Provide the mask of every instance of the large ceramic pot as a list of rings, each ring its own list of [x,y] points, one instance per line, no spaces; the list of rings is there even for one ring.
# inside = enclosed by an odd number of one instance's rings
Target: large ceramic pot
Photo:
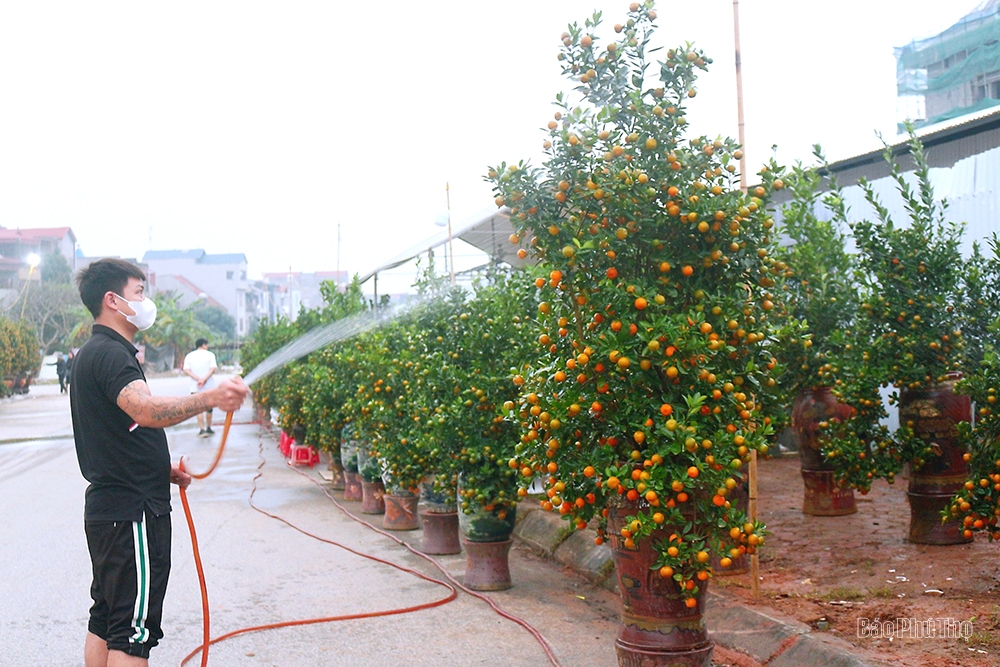
[[[516,521],[516,505],[504,506],[484,506],[474,500],[463,501],[458,513],[460,540],[468,558],[464,585],[475,590],[503,590],[511,587],[508,555],[512,542],[511,537]],[[463,499],[463,477],[460,473],[458,480],[458,497]],[[516,497],[515,489],[511,489],[511,498]]]
[[[361,481],[362,491],[361,512],[365,514],[384,514],[386,510],[385,499],[384,501],[385,488],[381,479],[369,482],[362,476]]]
[[[792,431],[799,454],[804,485],[804,497],[802,511],[807,514],[818,516],[836,516],[849,514],[857,512],[853,490],[837,486],[832,466],[822,457],[820,437],[821,424],[830,422],[836,419],[843,420],[849,419],[854,409],[838,401],[827,386],[801,390],[793,403],[792,420]]]
[[[502,542],[510,538],[515,526],[516,518],[516,505],[512,504],[508,506],[484,506],[473,500],[464,501],[459,512],[459,529],[463,536],[471,542]],[[463,475],[460,474],[458,480],[458,497],[463,498]],[[510,497],[516,498],[516,489],[511,489]]]
[[[914,543],[944,545],[968,543],[970,538],[964,537],[961,525],[955,518],[941,522],[941,511],[949,507],[951,498],[962,488],[967,476],[967,466],[963,456],[966,450],[957,442],[955,426],[960,422],[968,422],[971,417],[971,399],[967,396],[955,394],[953,390],[955,378],[933,385],[924,390],[908,390],[901,392],[899,406],[900,425],[911,425],[916,434],[933,448],[933,453],[912,467],[907,491],[912,513],[908,539]]]
[[[676,580],[662,576],[653,567],[658,557],[652,543],[668,538],[671,528],[658,529],[650,538],[640,540],[632,550],[625,547],[620,531],[635,515],[637,507],[625,502],[618,502],[609,507],[609,535],[622,603],[621,619],[623,626],[615,642],[619,667],[710,667],[714,644],[709,638],[704,618],[704,604],[707,581],[700,584],[701,590],[694,608],[687,607]]]
[[[467,557],[467,565],[464,580],[464,585],[472,590],[483,591],[497,591],[511,588],[512,583],[509,566],[509,551],[513,541],[509,538],[503,541],[489,542],[483,542],[471,541],[462,534],[460,538]]]
[[[363,480],[367,482],[382,482],[382,468],[378,458],[374,454],[369,446],[364,443],[359,443],[357,449],[357,461],[358,471],[361,475]]]
[[[425,511],[432,513],[453,513],[457,511],[457,504],[453,496],[450,496],[435,489],[436,476],[432,474],[426,476],[422,481],[420,485],[420,501]]]
[[[355,472],[351,472],[344,470],[344,485],[343,498],[345,501],[356,502],[362,501],[363,497],[362,479],[359,473]]]
[[[417,529],[419,525],[417,511],[419,496],[405,489],[396,487],[387,490],[383,497],[385,512],[383,520],[383,527],[388,530],[404,531]]]
[[[344,501],[360,502],[363,497],[361,478],[358,469],[357,453],[358,449],[358,442],[351,437],[349,426],[343,429],[347,434],[341,443],[341,460],[344,470]]]
[[[341,461],[341,447],[339,443],[330,451],[331,456],[328,468],[331,475],[331,487],[335,490],[343,490],[345,487],[344,468]]]
[[[422,540],[420,550],[426,554],[434,555],[457,554],[461,552],[461,545],[459,535],[459,524],[457,511],[443,512],[431,511],[425,508],[418,510],[419,518],[422,531]]]

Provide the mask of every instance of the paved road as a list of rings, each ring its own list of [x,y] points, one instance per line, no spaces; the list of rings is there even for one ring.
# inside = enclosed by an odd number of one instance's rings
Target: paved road
[[[348,519],[309,478],[319,479],[317,467],[304,476],[286,466],[276,448],[276,434],[250,424],[234,426],[224,460],[214,476],[193,484],[189,493],[209,585],[213,637],[240,628],[286,620],[340,615],[409,606],[437,600],[448,593],[441,587],[310,538],[251,509],[249,502],[253,479],[263,458],[255,503],[309,531],[358,550],[438,577],[433,568],[401,547]],[[84,483],[73,450],[68,400],[55,385],[34,386],[28,398],[0,401],[0,518],[0,667],[80,666],[86,624],[90,575],[82,522]],[[238,637],[211,647],[212,667],[263,666],[288,667],[386,665],[438,666],[493,665],[532,666],[549,664],[537,642],[522,628],[496,614],[484,602],[460,593],[456,601],[425,611],[403,615],[274,630]],[[613,643],[618,628],[616,596],[516,547],[511,559],[514,589],[489,595],[505,609],[529,622],[547,638],[564,666],[616,665]],[[165,639],[152,655],[152,665],[176,665],[201,642],[200,594],[182,507],[174,490],[174,567],[165,605]],[[167,430],[174,457],[187,456],[192,469],[202,469],[210,460],[216,440],[198,439],[193,420]],[[183,394],[188,386],[184,378],[151,379],[153,394]],[[464,555],[438,558],[459,580],[465,568]],[[237,423],[250,421],[249,405],[235,415]],[[419,543],[419,530],[400,534],[408,542]],[[358,503],[344,504],[357,513]]]

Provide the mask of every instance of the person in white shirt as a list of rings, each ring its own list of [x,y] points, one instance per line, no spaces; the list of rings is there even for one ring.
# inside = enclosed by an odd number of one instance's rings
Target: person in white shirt
[[[199,393],[215,386],[215,380],[213,376],[217,369],[216,356],[208,350],[208,340],[200,337],[195,343],[196,349],[186,355],[183,365],[183,370],[193,381],[190,388],[192,394]],[[197,418],[199,429],[199,437],[208,437],[215,434],[211,427],[212,411],[210,407],[207,411],[198,413]]]

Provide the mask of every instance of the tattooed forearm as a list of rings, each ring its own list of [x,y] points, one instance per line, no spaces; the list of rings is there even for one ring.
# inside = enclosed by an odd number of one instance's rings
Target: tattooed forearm
[[[165,421],[174,424],[206,411],[208,407],[206,402],[200,394],[195,394],[188,397],[181,398],[167,397],[150,397],[150,416],[158,422]]]
[[[122,389],[117,398],[117,405],[143,427],[164,427],[179,423],[212,407],[204,394],[194,394],[182,397],[159,397],[151,395],[147,383],[137,379]]]

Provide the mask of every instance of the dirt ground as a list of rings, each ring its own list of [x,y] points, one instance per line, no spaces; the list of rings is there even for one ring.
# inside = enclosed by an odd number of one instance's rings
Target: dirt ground
[[[972,544],[953,546],[916,545],[906,540],[910,513],[905,491],[907,482],[904,478],[891,485],[879,481],[867,495],[856,495],[858,512],[842,517],[813,517],[802,514],[803,488],[798,457],[788,456],[759,463],[759,515],[771,532],[760,556],[760,598],[752,598],[747,575],[714,578],[713,586],[722,587],[751,603],[768,607],[853,643],[859,656],[885,664],[936,667],[996,667],[1000,662],[1000,545],[979,537]],[[858,620],[951,619],[956,623],[971,621],[971,636],[968,641],[956,638],[858,636]],[[956,634],[968,633],[970,625],[954,626]],[[937,621],[936,628],[943,628],[947,622]]]

